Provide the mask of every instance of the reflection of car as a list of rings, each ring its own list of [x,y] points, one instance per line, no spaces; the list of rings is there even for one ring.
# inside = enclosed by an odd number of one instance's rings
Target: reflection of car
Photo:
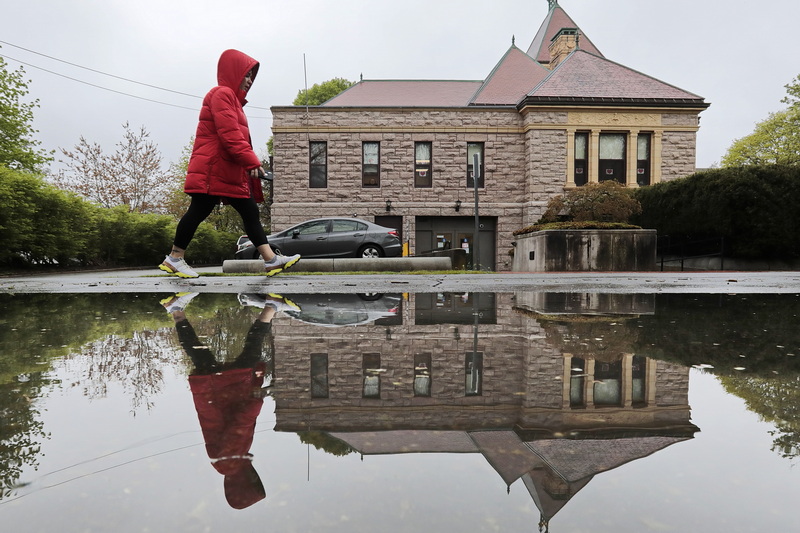
[[[403,297],[399,294],[294,294],[285,296],[298,306],[300,310],[286,310],[285,314],[306,323],[320,326],[331,327],[366,324],[375,322],[381,325],[390,325],[397,324],[396,320],[400,318],[400,306]]]
[[[307,221],[296,225],[268,237],[271,248],[277,253],[287,255],[300,254],[305,258],[359,257],[367,258],[380,257],[395,257],[401,255],[402,247],[396,230],[356,218],[321,218]],[[238,238],[236,259],[259,259],[258,251],[245,235]]]

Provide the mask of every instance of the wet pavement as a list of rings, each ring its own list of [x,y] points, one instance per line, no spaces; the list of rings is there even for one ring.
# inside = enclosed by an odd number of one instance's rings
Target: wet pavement
[[[199,279],[183,280],[148,270],[0,277],[0,521],[8,531],[121,532],[162,531],[255,531],[277,527],[286,532],[430,531],[607,533],[657,531],[751,532],[795,530],[800,452],[800,272],[387,274],[230,276],[208,267]]]
[[[223,275],[221,267],[196,268],[201,276],[195,279],[182,279],[161,274],[156,269],[73,273],[0,278],[0,293],[187,292],[238,293],[245,292],[314,293],[461,292],[548,291],[569,291],[607,293],[790,293],[800,291],[800,272],[771,271],[767,272],[597,272],[438,274],[300,274],[286,273],[271,277],[255,275]]]

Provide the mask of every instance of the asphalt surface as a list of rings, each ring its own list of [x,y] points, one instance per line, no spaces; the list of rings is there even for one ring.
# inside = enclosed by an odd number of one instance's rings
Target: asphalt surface
[[[215,293],[268,292],[293,294],[304,293],[385,293],[476,292],[514,292],[523,291],[546,292],[613,293],[800,293],[800,271],[734,272],[579,272],[451,274],[299,274],[283,273],[273,277],[258,275],[222,275],[222,267],[196,268],[201,277],[193,279],[183,279],[163,274],[158,269],[90,272],[27,276],[0,277],[0,293],[145,293],[198,292]]]

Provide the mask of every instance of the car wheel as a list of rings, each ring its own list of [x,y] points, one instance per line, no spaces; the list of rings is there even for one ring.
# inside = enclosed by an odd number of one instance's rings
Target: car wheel
[[[378,258],[383,256],[383,251],[379,246],[370,244],[362,247],[359,251],[358,256],[362,258]]]
[[[272,247],[273,252],[277,255],[284,255],[282,251],[278,248],[276,247]]]

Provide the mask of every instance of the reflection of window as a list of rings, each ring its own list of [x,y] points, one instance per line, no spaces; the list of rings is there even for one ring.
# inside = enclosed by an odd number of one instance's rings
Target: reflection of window
[[[584,359],[571,357],[570,383],[569,394],[571,407],[583,407],[586,405],[585,396],[586,370],[586,363]]]
[[[475,188],[474,175],[474,155],[478,154],[479,168],[479,172],[478,187],[483,189],[484,185],[484,143],[467,143],[467,188]]]
[[[588,181],[588,140],[589,136],[588,132],[576,132],[574,140],[574,181],[577,186],[585,185]]]
[[[626,135],[623,133],[601,133],[599,139],[599,181],[615,180],[623,184],[626,184],[626,161],[625,157],[626,145]]]
[[[414,359],[414,396],[428,397],[431,396],[431,353],[425,353],[423,354],[415,354]]]
[[[642,356],[634,356],[632,360],[632,366],[631,370],[632,380],[632,405],[638,407],[646,406],[647,402],[646,392],[647,362],[647,358]]]
[[[310,142],[310,149],[309,176],[309,188],[327,188],[327,142]]]
[[[415,187],[432,187],[432,142],[415,142],[415,149],[414,183]]]
[[[328,354],[311,354],[311,394],[312,398],[328,398],[329,394],[328,383]]]
[[[380,142],[364,142],[362,146],[363,151],[362,170],[362,187],[380,187]]]
[[[467,352],[465,359],[465,396],[482,396],[483,357],[483,352]]]
[[[637,181],[638,185],[643,186],[650,185],[651,179],[651,134],[645,133],[639,133],[637,141]]]
[[[622,402],[621,388],[622,386],[622,365],[621,361],[611,362],[603,362],[597,361],[595,365],[593,395],[595,406],[620,406]]]
[[[364,354],[362,359],[363,371],[363,397],[380,399],[380,375],[381,371],[380,364],[380,354]]]

